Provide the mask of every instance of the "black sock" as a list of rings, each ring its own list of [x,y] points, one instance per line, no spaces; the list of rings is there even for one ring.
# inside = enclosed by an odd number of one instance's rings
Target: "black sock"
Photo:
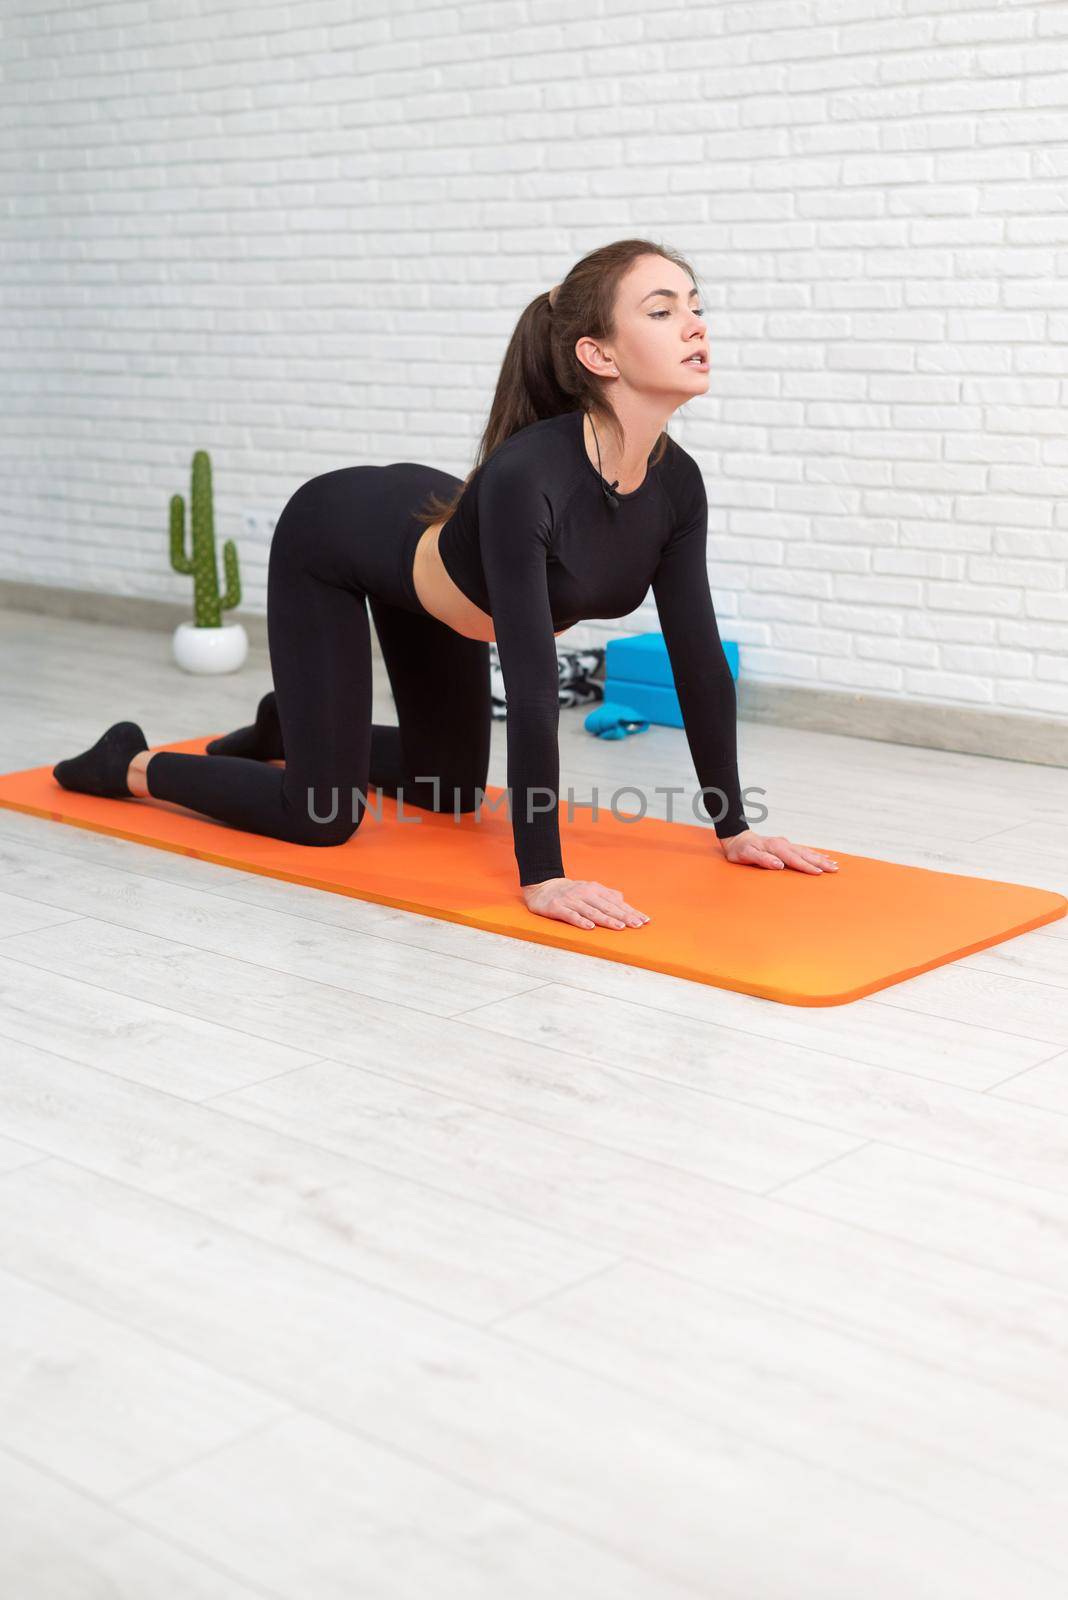
[[[284,759],[283,742],[275,694],[273,690],[263,696],[258,706],[255,723],[208,742],[206,754],[235,756],[264,761]]]
[[[149,748],[142,729],[136,723],[126,721],[113,724],[91,748],[80,755],[59,762],[53,769],[53,777],[66,789],[107,797],[129,797],[132,793],[126,779],[129,763],[136,754]]]

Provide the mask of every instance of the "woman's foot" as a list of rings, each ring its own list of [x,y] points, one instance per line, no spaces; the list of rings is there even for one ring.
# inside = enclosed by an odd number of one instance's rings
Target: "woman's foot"
[[[127,773],[131,760],[140,752],[149,748],[141,727],[134,722],[124,721],[112,725],[91,748],[79,755],[59,762],[53,769],[53,777],[65,789],[106,797],[130,797],[132,793],[127,781]]]
[[[208,742],[206,754],[236,756],[256,760],[267,761],[284,759],[283,741],[274,690],[265,694],[259,703],[255,723]]]

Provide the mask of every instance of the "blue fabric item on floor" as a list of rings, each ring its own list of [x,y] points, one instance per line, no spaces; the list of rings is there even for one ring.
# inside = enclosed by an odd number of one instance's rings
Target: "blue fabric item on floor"
[[[633,733],[647,730],[650,724],[632,707],[617,701],[605,701],[587,716],[584,723],[585,728],[596,736],[608,739],[622,739]]]

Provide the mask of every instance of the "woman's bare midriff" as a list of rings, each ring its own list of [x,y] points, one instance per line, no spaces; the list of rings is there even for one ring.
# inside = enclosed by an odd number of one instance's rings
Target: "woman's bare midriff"
[[[473,603],[458,587],[447,572],[438,549],[438,536],[445,520],[427,527],[420,537],[414,556],[412,577],[418,598],[428,612],[465,637],[495,643],[494,623],[491,616]],[[554,637],[567,630],[557,630]]]

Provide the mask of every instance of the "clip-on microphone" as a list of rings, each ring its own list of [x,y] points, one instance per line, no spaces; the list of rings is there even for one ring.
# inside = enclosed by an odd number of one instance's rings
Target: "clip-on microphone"
[[[594,434],[598,460],[598,472],[601,482],[602,492],[610,509],[614,511],[619,509],[619,499],[613,492],[619,482],[618,478],[609,485],[605,481],[601,472],[601,459],[599,449],[599,441],[593,424],[593,420],[591,415],[591,428]]]

